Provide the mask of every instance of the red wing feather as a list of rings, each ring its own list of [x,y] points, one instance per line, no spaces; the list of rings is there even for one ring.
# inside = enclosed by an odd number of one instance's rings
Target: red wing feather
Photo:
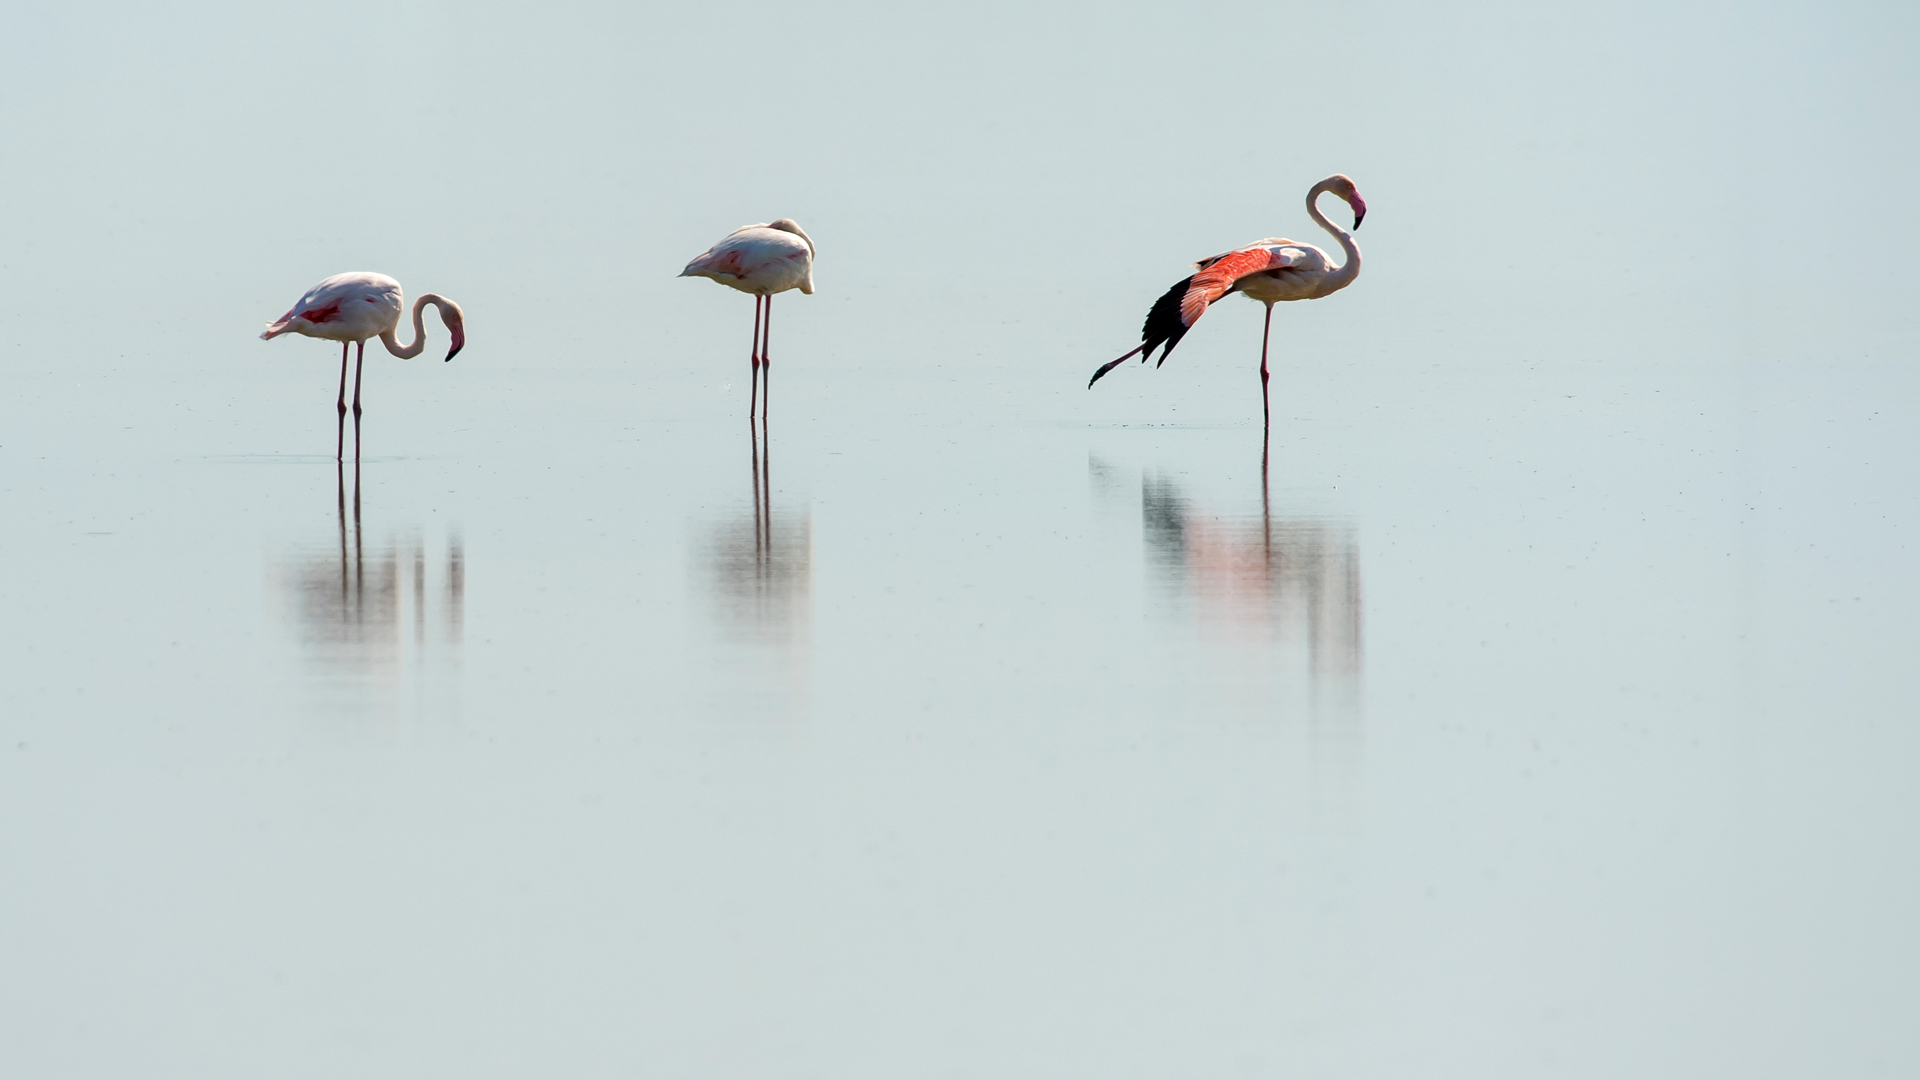
[[[1209,304],[1227,292],[1238,279],[1270,268],[1274,265],[1272,252],[1265,248],[1251,248],[1226,254],[1210,261],[1192,277],[1190,285],[1181,302],[1181,321],[1190,328],[1204,312]]]

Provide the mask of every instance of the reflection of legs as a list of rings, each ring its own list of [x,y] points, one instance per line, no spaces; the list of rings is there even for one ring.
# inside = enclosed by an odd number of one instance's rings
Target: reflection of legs
[[[753,346],[751,351],[750,396],[749,417],[753,416],[757,399],[759,385],[761,330],[761,307],[764,297],[756,296],[755,301]]]
[[[1269,451],[1270,431],[1263,429],[1262,457],[1261,466],[1263,547],[1266,566],[1270,573],[1272,565],[1272,534],[1269,475]]]
[[[760,491],[761,505],[756,507],[756,516],[760,519],[764,535],[764,549],[769,559],[772,555],[771,511],[770,430],[766,430],[760,446],[761,458],[760,472],[762,483]],[[762,418],[762,427],[766,426]]]
[[[764,422],[767,415],[768,400],[770,396],[770,336],[771,314],[771,294],[766,299],[766,311],[761,353],[763,388],[761,399],[761,417]]]
[[[337,493],[337,511],[339,534],[340,571],[341,595],[341,610],[346,611],[349,598],[348,594],[349,568],[346,517],[346,503],[343,467],[337,458],[336,465]]]
[[[364,609],[364,565],[363,532],[361,522],[361,476],[359,459],[356,455],[355,480],[353,502],[353,548],[355,621],[358,621]]]
[[[752,453],[753,494],[754,506],[755,550],[756,560],[763,554],[761,542],[763,521],[761,515],[762,495],[761,460],[758,438],[758,429],[750,414],[750,445]],[[756,315],[758,312],[758,304],[756,300]]]
[[[1265,327],[1263,331],[1263,337],[1260,373],[1263,397],[1263,425],[1270,424],[1270,408],[1268,398],[1269,371],[1268,366],[1268,344],[1270,335],[1272,304],[1268,303],[1266,307]]]

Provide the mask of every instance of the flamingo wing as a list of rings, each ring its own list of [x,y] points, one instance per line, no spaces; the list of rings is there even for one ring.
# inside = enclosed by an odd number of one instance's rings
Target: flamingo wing
[[[812,252],[809,240],[785,231],[762,225],[744,227],[734,232],[687,265],[680,276],[723,276],[739,279],[770,269],[779,268],[809,260]]]
[[[1143,363],[1164,344],[1155,367],[1162,365],[1168,355],[1213,301],[1237,288],[1242,280],[1254,274],[1306,270],[1307,253],[1285,241],[1272,241],[1204,259],[1195,264],[1198,272],[1174,284],[1154,303],[1142,327],[1142,347],[1097,369],[1089,383],[1089,387],[1117,365],[1138,353]]]
[[[1301,252],[1293,248],[1256,246],[1213,257],[1200,263],[1198,272],[1189,279],[1189,287],[1180,300],[1179,315],[1183,326],[1190,328],[1213,301],[1232,291],[1242,279],[1258,273],[1299,268]]]
[[[1197,262],[1198,272],[1176,284],[1157,300],[1143,325],[1144,359],[1164,342],[1156,367],[1162,364],[1187,331],[1194,325],[1212,302],[1235,290],[1241,280],[1254,274],[1294,269],[1300,260],[1296,249],[1256,246],[1211,257]]]
[[[325,327],[323,333],[311,335],[347,340],[370,337],[395,324],[403,304],[402,290],[398,282],[386,276],[369,272],[353,272],[331,276],[310,289],[282,316],[269,325],[261,337],[268,339],[290,332],[310,334],[314,328]]]

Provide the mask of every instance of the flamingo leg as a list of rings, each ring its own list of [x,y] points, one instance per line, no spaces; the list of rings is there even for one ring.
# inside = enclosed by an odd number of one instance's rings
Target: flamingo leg
[[[771,315],[771,294],[766,299],[766,312],[761,352],[763,391],[761,397],[761,418],[764,423],[767,416],[768,402],[770,398],[770,337]]]
[[[1269,372],[1268,365],[1268,347],[1271,326],[1272,304],[1268,303],[1266,307],[1265,327],[1263,331],[1263,339],[1260,371],[1263,399],[1263,426],[1270,424],[1270,407],[1268,393]]]
[[[1088,389],[1102,377],[1114,368],[1128,359],[1142,352],[1148,347],[1143,343],[1117,359],[1098,368],[1088,383]],[[1147,358],[1142,354],[1142,362]]]
[[[757,402],[759,384],[761,333],[761,307],[764,297],[756,295],[755,300],[753,345],[751,352],[750,396],[749,417],[753,416]]]
[[[360,400],[361,392],[361,380],[364,364],[364,349],[365,343],[363,339],[358,346],[355,368],[354,387],[353,412],[356,418],[356,435],[358,431],[357,421],[362,411]]]
[[[337,411],[343,415],[346,410],[346,381],[348,361],[349,343],[342,341],[342,360],[339,391],[337,403]]]

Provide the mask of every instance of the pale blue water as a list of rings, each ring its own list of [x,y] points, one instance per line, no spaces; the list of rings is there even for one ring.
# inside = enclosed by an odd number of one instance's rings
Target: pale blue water
[[[0,45],[0,364],[0,557],[0,1070],[11,1076],[1907,1076],[1920,1064],[1915,791],[1916,495],[1914,17],[1899,8],[1321,9],[496,9],[97,8],[25,13]],[[1368,197],[1363,276],[1341,295],[1275,312],[1275,425],[1262,463],[1255,305],[1219,304],[1159,371],[1128,365],[1085,390],[1188,260],[1271,234],[1319,243],[1300,196],[1338,170]],[[371,268],[466,306],[470,345],[452,364],[369,359],[361,466],[335,467],[332,346],[254,335],[314,280]],[[770,430],[745,423],[749,300],[676,272],[728,229],[795,216],[819,242],[818,294],[777,298]]]

